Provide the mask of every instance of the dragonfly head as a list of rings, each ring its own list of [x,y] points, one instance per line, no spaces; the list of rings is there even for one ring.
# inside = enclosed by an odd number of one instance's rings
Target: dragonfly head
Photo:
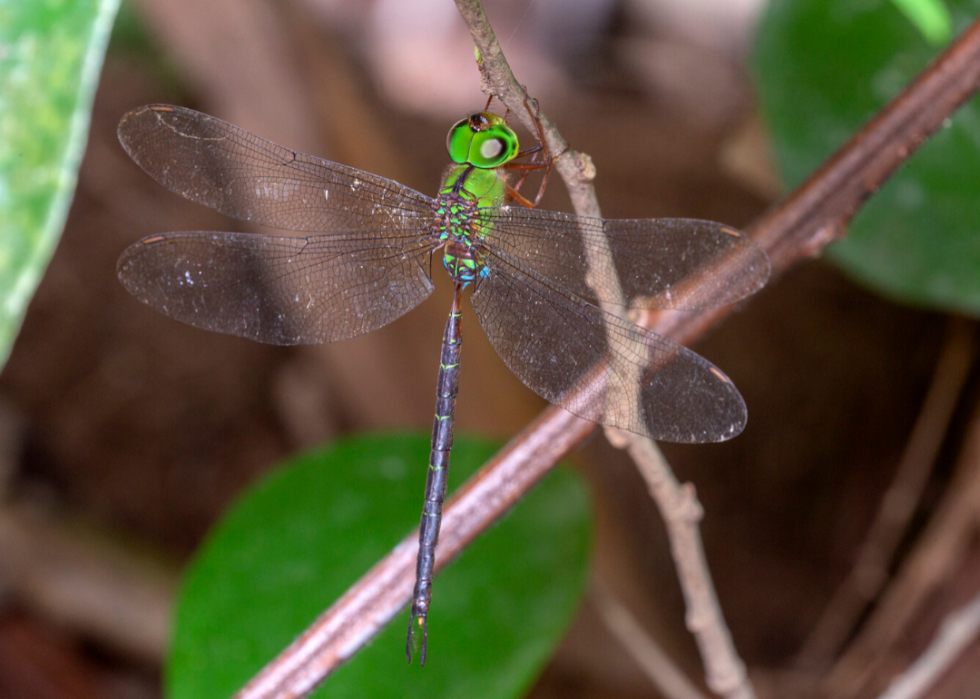
[[[500,166],[516,157],[519,151],[519,142],[516,134],[504,121],[502,117],[489,113],[477,113],[458,122],[451,128],[447,137],[447,148],[453,161],[462,164],[467,163],[481,169],[492,169]]]

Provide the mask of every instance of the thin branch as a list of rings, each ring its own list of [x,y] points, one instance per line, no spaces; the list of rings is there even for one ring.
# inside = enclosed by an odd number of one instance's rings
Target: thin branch
[[[971,602],[946,617],[930,645],[920,657],[901,675],[894,680],[887,691],[880,695],[879,699],[918,699],[926,694],[960,656],[963,651],[980,636],[980,595],[976,595]]]
[[[692,684],[655,640],[646,632],[626,607],[610,594],[594,587],[592,596],[600,617],[608,631],[612,634],[644,672],[665,699],[707,699],[704,695]]]
[[[647,482],[651,496],[657,504],[666,525],[672,553],[687,607],[687,626],[696,639],[705,669],[706,681],[711,690],[730,699],[753,699],[755,694],[749,682],[744,663],[737,653],[714,590],[699,530],[702,511],[691,485],[680,485],[653,440],[647,437],[608,428],[605,433],[613,445],[626,450]],[[455,0],[470,31],[482,59],[479,63],[485,86],[514,113],[531,118],[524,106],[527,91],[516,80],[497,41],[479,0]],[[570,150],[555,126],[544,114],[538,114],[550,152],[563,154],[555,164],[569,191],[574,210],[581,216],[600,217],[601,213],[592,182],[596,172],[588,156]],[[587,260],[590,275],[601,268],[603,280],[617,279],[611,253],[594,254]],[[620,290],[616,298],[602,304],[603,310],[616,315],[622,314],[625,304]],[[626,383],[633,386],[635,394],[626,399],[638,405],[640,381],[638,376],[636,381]],[[525,124],[533,131],[535,124]]]
[[[417,529],[404,539],[325,612],[300,636],[236,695],[237,699],[285,699],[305,696],[382,629],[410,600],[413,588],[418,537]],[[543,416],[534,421],[453,495],[445,507],[436,558],[436,571],[441,570],[479,534],[512,506],[590,432],[593,424],[563,411],[557,415]]]
[[[748,680],[745,665],[737,653],[715,592],[703,547],[699,526],[703,511],[692,484],[682,484],[678,482],[656,444],[651,440],[628,435],[625,447],[644,479],[667,527],[672,555],[685,599],[687,627],[695,637],[705,667],[706,683],[714,692],[733,699],[749,699],[756,694]]]
[[[799,654],[797,666],[809,669],[825,668],[850,636],[868,605],[882,590],[888,578],[888,570],[895,552],[915,511],[934,465],[965,383],[973,360],[972,327],[964,319],[952,318],[946,340],[935,370],[933,379],[898,466],[892,483],[884,494],[877,513],[850,573],[837,591]]]
[[[480,57],[478,61],[485,93],[491,94],[509,108],[514,116],[532,133],[536,133],[537,127],[524,105],[527,94],[524,88],[516,79],[506,59],[479,0],[456,0],[457,7],[470,32]],[[601,218],[601,212],[592,182],[597,172],[589,156],[570,149],[568,144],[546,114],[540,113],[538,117],[544,132],[549,153],[561,154],[555,165],[569,192],[573,207],[578,215]]]
[[[888,653],[904,640],[924,606],[942,590],[943,582],[950,579],[954,571],[963,564],[978,530],[977,514],[980,510],[980,405],[976,405],[957,460],[956,473],[934,515],[912,551],[904,560],[892,583],[876,605],[873,613],[823,682],[823,696],[844,697],[857,695],[883,666]]]
[[[169,629],[177,580],[176,568],[130,549],[108,535],[21,504],[5,502],[0,505],[0,586],[34,614],[60,627],[70,628],[85,637],[144,662],[159,663],[169,644]]]
[[[750,230],[769,254],[776,274],[804,259],[817,255],[826,244],[843,235],[846,222],[861,205],[980,84],[980,23],[974,23],[915,81],[809,179]],[[412,533],[237,695],[241,699],[300,697],[307,693],[379,631],[381,625],[409,601],[413,570],[401,561],[418,541]],[[551,406],[478,473],[478,484],[467,484],[445,509],[436,569],[443,567],[470,540],[488,527],[567,453],[597,426]],[[651,314],[647,327],[680,343],[692,342],[731,312],[731,308],[684,314]],[[555,163],[563,177],[565,167],[582,181],[571,190],[576,209],[588,210],[588,194],[584,186],[595,173],[587,158],[567,153]],[[547,122],[543,118],[549,147],[555,153],[563,152]],[[501,91],[498,96],[510,104],[519,105],[524,97]],[[473,498],[486,498],[485,507],[473,507]],[[481,47],[484,64],[492,53]],[[465,535],[457,534],[456,527],[465,527]],[[514,114],[523,121],[520,109]]]

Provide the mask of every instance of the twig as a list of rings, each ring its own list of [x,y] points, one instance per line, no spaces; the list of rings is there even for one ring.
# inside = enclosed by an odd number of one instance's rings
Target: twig
[[[877,117],[781,204],[776,206],[750,230],[770,255],[774,273],[782,272],[798,261],[818,254],[824,245],[843,235],[846,222],[876,188],[977,88],[980,81],[980,24],[975,23],[949,47],[947,51]],[[242,699],[297,697],[314,687],[376,633],[383,621],[408,602],[414,572],[400,563],[404,548],[416,542],[411,534],[236,696]],[[460,550],[462,541],[468,541],[486,528],[596,426],[556,407],[550,407],[480,471],[480,495],[489,499],[486,507],[472,508],[475,486],[469,485],[446,508],[437,559],[437,570]],[[648,327],[681,343],[693,341],[731,312],[729,308],[685,314],[651,314]],[[585,183],[593,172],[586,160],[567,153],[556,164],[561,174],[566,166]],[[573,201],[588,206],[588,194],[580,184],[571,190]],[[325,630],[331,618],[347,619],[332,635]],[[514,105],[524,98],[502,90],[498,96]],[[551,152],[561,152],[563,145],[552,143],[553,131],[545,130]],[[357,615],[356,609],[381,610],[376,614]],[[466,526],[466,537],[457,536],[456,526]],[[397,577],[396,585],[385,574]],[[484,63],[492,54],[483,52]]]
[[[5,503],[0,508],[0,583],[31,611],[55,624],[79,631],[86,637],[140,660],[156,663],[166,654],[174,593],[177,582],[177,573],[163,562],[130,550],[95,530],[86,530],[74,523],[47,516],[24,506]]]
[[[972,362],[972,327],[964,319],[952,318],[950,323],[944,347],[937,363],[933,379],[900,461],[893,481],[884,495],[875,518],[851,572],[840,586],[799,654],[797,665],[809,669],[824,668],[837,653],[853,630],[869,603],[879,594],[887,579],[888,569],[895,551],[916,508],[945,436]]]
[[[704,694],[694,687],[661,647],[645,631],[625,606],[610,594],[594,586],[592,597],[603,623],[645,673],[665,699],[706,699]]]
[[[930,690],[935,683],[969,645],[980,636],[980,595],[976,595],[971,602],[946,617],[929,647],[908,669],[894,680],[887,691],[880,695],[879,699],[917,699]]]
[[[957,464],[957,472],[929,525],[901,567],[893,582],[876,606],[874,613],[824,682],[823,691],[825,696],[839,697],[854,696],[880,668],[889,650],[899,643],[924,605],[938,593],[942,584],[963,561],[977,533],[977,513],[980,509],[980,404],[974,410]]]
[[[480,56],[478,63],[483,81],[484,92],[491,94],[509,108],[514,116],[532,133],[536,133],[537,127],[524,107],[526,92],[514,75],[501,49],[479,0],[456,0],[457,7],[470,32]],[[545,113],[539,113],[538,118],[543,129],[548,150],[553,154],[561,154],[555,165],[568,190],[573,207],[577,214],[601,219],[601,212],[592,182],[595,177],[595,168],[589,156],[572,150]]]
[[[695,637],[705,666],[706,682],[711,690],[726,697],[745,699],[754,696],[744,663],[738,655],[722,613],[709,571],[700,534],[699,523],[704,515],[692,484],[679,484],[655,442],[628,434],[625,447],[646,482],[666,524],[672,555],[685,599],[687,627]]]
[[[612,444],[630,454],[644,478],[665,522],[678,575],[687,605],[687,624],[697,642],[705,668],[707,685],[715,692],[730,699],[752,699],[755,695],[748,680],[744,663],[738,655],[720,608],[708,568],[698,527],[703,512],[691,486],[682,486],[676,479],[653,441],[647,437],[608,428],[606,434]],[[479,63],[485,86],[513,112],[530,115],[522,108],[527,94],[515,78],[496,40],[479,0],[455,0],[482,58]],[[568,188],[574,209],[579,216],[600,217],[601,213],[592,183],[595,173],[588,156],[570,150],[555,126],[544,115],[538,113],[550,152],[562,154],[556,165]],[[612,254],[588,259],[589,272],[602,268],[602,279],[616,279],[616,270],[611,266]],[[612,314],[620,314],[625,306],[620,292],[602,308]],[[638,402],[640,396],[630,396],[629,401]],[[639,391],[639,380],[633,384]]]
[[[237,699],[281,699],[301,697],[310,692],[341,664],[347,660],[405,606],[412,594],[419,534],[416,530],[405,538],[322,615],[298,638],[236,695]],[[436,571],[441,570],[483,530],[511,507],[590,431],[592,423],[563,412],[542,416],[531,424],[452,496],[445,507],[436,559]]]

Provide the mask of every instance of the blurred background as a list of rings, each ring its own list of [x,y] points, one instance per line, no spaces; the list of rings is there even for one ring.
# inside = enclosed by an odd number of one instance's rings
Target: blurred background
[[[452,290],[440,273],[433,298],[389,327],[353,340],[323,347],[276,348],[209,333],[168,320],[132,299],[115,279],[115,262],[124,247],[146,235],[171,230],[244,230],[239,224],[163,190],[123,153],[115,134],[120,117],[135,106],[157,102],[192,106],[286,146],[382,175],[431,195],[447,162],[443,144],[449,125],[485,104],[468,31],[448,0],[210,0],[129,0],[122,4],[95,99],[91,131],[65,233],[31,304],[0,381],[0,613],[0,697],[137,699],[161,696],[160,676],[178,575],[208,529],[242,489],[291,453],[343,435],[369,430],[430,428],[440,340]],[[953,507],[950,483],[968,484],[977,454],[965,454],[980,382],[973,353],[974,321],[887,299],[816,259],[773,281],[694,348],[730,375],[749,405],[749,427],[731,443],[700,446],[662,445],[679,477],[692,482],[705,509],[703,539],[723,610],[761,697],[814,695],[874,614],[834,595],[849,577],[900,463],[912,463],[912,491],[898,491],[911,523],[884,533],[895,548],[863,581],[879,604],[941,515],[958,543],[922,571],[937,574],[901,606],[908,613],[863,662],[860,682],[844,672],[832,696],[872,696],[929,641],[943,615],[975,594],[980,577],[975,505]],[[603,214],[609,218],[698,217],[745,227],[783,192],[754,83],[751,56],[765,0],[487,0],[484,6],[516,74],[573,147],[593,156]],[[660,518],[630,462],[597,434],[570,459],[592,487],[596,522],[592,578],[619,598],[691,677],[702,676]],[[588,595],[571,629],[529,697],[657,697],[656,690],[606,628]],[[467,303],[457,430],[509,439],[545,406],[496,357]],[[972,648],[933,697],[971,696],[980,682],[980,649]],[[813,637],[828,609],[846,619],[837,641]],[[553,177],[543,208],[570,210],[561,182]]]

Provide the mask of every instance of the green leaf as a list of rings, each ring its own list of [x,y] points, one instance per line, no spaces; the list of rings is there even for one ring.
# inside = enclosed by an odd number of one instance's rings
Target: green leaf
[[[188,572],[177,608],[175,637],[167,672],[168,698],[199,699],[230,696],[419,523],[429,452],[428,435],[368,435],[341,442],[298,458],[253,486],[213,531]],[[577,609],[586,581],[589,522],[587,495],[579,479],[561,468],[530,493],[506,518],[479,539],[434,581],[426,667],[405,663],[406,611],[348,664],[332,675],[314,697],[487,697],[500,698],[521,696],[546,662]],[[463,481],[496,451],[498,445],[457,436],[452,455],[451,487]]]
[[[28,304],[58,241],[75,188],[78,169],[87,137],[92,100],[119,0],[0,0],[0,368],[5,362]]]
[[[895,5],[918,29],[927,41],[937,46],[941,46],[948,42],[952,35],[952,25],[948,10],[941,0],[891,0]]]
[[[759,28],[754,62],[763,111],[770,128],[780,168],[788,184],[797,185],[927,66],[938,52],[889,0],[772,0]],[[947,126],[929,140],[866,205],[853,222],[847,239],[828,248],[828,257],[856,279],[888,296],[910,303],[973,314],[980,311],[980,103],[975,97],[956,113]],[[980,0],[949,0],[947,4],[954,28],[963,30],[980,12]]]

